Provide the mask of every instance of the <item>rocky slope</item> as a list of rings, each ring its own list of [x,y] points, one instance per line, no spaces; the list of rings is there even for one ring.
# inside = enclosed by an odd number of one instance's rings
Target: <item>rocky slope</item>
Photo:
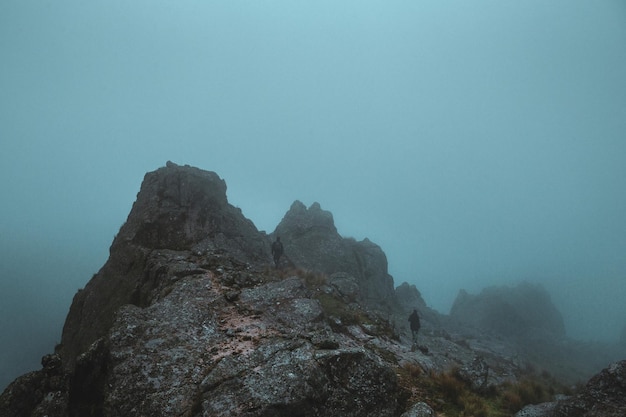
[[[560,400],[542,404],[528,406],[516,414],[516,417],[623,417],[626,413],[626,360],[613,364],[596,375],[575,395],[562,398]]]
[[[383,250],[372,242],[346,239],[337,234],[332,215],[315,204],[308,208],[296,201],[271,236],[266,236],[226,200],[226,184],[214,173],[170,163],[146,175],[132,210],[111,246],[109,261],[74,298],[63,331],[62,340],[55,352],[42,358],[42,369],[17,378],[0,397],[0,416],[247,416],[426,416],[443,409],[447,401],[462,403],[459,398],[446,400],[444,380],[454,373],[472,392],[487,394],[518,380],[527,370],[530,358],[514,340],[476,326],[470,326],[429,309],[415,286],[404,284],[394,289]],[[423,318],[418,345],[410,345],[406,319],[411,308],[418,308]],[[272,238],[279,235],[285,243],[285,260],[279,269],[273,269],[269,249]]]

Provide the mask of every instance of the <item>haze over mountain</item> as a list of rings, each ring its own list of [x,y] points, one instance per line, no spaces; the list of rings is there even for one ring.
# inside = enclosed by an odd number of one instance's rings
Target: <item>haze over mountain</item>
[[[294,200],[320,204],[333,212],[339,233],[359,239],[369,237],[385,250],[394,280],[416,284],[427,304],[446,314],[461,287],[475,294],[486,286],[527,281],[542,283],[563,315],[568,336],[581,339],[615,340],[626,323],[626,193],[626,78],[626,5],[619,1],[501,2],[479,5],[462,2],[419,4],[412,2],[279,2],[177,3],[139,1],[92,4],[75,1],[53,2],[9,1],[0,3],[0,91],[0,169],[5,195],[0,210],[0,332],[4,335],[0,349],[0,388],[23,371],[37,367],[41,356],[55,346],[72,297],[106,261],[110,243],[128,213],[144,174],[170,160],[219,172],[228,182],[228,196],[259,229],[273,230]]]
[[[626,411],[624,346],[579,342],[566,338],[562,316],[540,285],[488,288],[476,297],[461,291],[448,317],[428,308],[416,287],[405,282],[395,288],[384,252],[374,241],[340,237],[331,214],[316,203],[308,207],[296,200],[270,235],[261,231],[226,199],[226,182],[216,173],[168,161],[165,166],[146,174],[132,209],[111,245],[108,261],[74,297],[63,327],[61,342],[41,360],[42,368],[16,378],[0,395],[0,415],[5,416],[155,417],[176,415],[190,417],[311,417],[333,415],[349,417],[409,417],[442,415],[503,415],[528,416],[524,407],[561,410],[559,415],[587,417],[622,417]],[[284,256],[271,260],[270,248],[279,235],[284,239]],[[421,315],[417,338],[412,325],[409,330],[406,316]],[[589,380],[588,385],[575,392],[569,386]],[[535,417],[556,416],[532,412]]]

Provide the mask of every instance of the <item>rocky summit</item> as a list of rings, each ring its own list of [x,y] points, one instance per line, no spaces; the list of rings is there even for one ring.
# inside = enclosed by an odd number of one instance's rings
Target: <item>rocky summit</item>
[[[572,392],[557,380],[561,377],[588,377],[576,361],[599,349],[571,344],[565,338],[559,316],[541,291],[538,300],[550,318],[546,323],[517,307],[529,299],[527,288],[490,294],[486,301],[463,293],[450,317],[430,309],[415,286],[404,283],[395,288],[383,249],[369,240],[358,241],[338,235],[332,214],[315,203],[309,207],[296,200],[273,232],[267,236],[226,200],[226,184],[216,173],[168,162],[165,167],[146,174],[131,212],[111,245],[109,260],[75,296],[63,328],[61,343],[42,359],[42,369],[19,377],[0,396],[0,417],[49,417],[232,416],[252,417],[289,416],[499,416],[533,411],[524,405],[543,402],[543,409],[563,414],[575,408],[578,416],[603,416],[585,413],[611,397],[611,415],[625,415],[626,409],[616,398],[624,395],[623,363],[613,365],[590,381],[588,391]],[[542,340],[552,340],[549,349],[531,351],[523,346],[519,332],[512,334],[487,317],[504,312],[524,326],[526,337],[540,332]],[[416,341],[411,338],[406,317],[416,307],[423,321]],[[284,254],[276,268],[269,247],[278,236],[284,242]],[[564,392],[570,402],[554,402]],[[602,350],[607,366],[611,356]],[[569,372],[558,374],[563,365]]]

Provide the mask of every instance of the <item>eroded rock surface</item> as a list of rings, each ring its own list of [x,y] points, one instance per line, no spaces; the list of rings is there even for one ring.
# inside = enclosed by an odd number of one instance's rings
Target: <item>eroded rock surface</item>
[[[280,236],[285,247],[285,257],[293,264],[304,269],[322,272],[327,274],[340,273],[345,273],[354,277],[358,283],[363,299],[372,306],[382,310],[391,311],[396,305],[393,278],[388,274],[387,261],[385,254],[379,246],[367,239],[360,241],[340,236],[334,224],[332,213],[323,210],[318,203],[312,204],[308,209],[299,201],[295,201],[274,231],[273,236]]]

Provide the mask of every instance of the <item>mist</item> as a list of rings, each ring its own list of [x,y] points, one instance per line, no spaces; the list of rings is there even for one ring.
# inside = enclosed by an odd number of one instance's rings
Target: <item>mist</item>
[[[358,239],[369,238],[385,251],[396,286],[405,281],[417,286],[429,306],[447,314],[460,288],[476,294],[485,286],[541,282],[564,317],[569,338],[615,342],[626,322],[626,4],[621,1],[590,2],[581,0],[472,2],[280,1],[269,2],[127,1],[96,2],[8,0],[0,3],[0,171],[4,190],[0,218],[0,389],[23,372],[39,368],[40,356],[53,351],[74,294],[106,263],[110,243],[129,213],[145,173],[165,165],[167,160],[217,172],[228,184],[228,199],[261,229],[271,233],[295,199],[332,211],[339,234]]]

